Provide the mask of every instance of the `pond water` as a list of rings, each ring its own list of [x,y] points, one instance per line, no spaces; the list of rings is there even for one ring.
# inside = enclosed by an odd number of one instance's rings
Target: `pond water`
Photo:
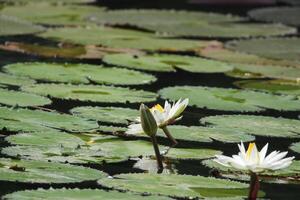
[[[226,108],[226,101],[224,104],[224,110],[219,109],[208,103],[202,107],[193,100],[193,105],[188,106],[183,115],[182,120],[178,121],[175,125],[192,126],[200,126],[199,120],[209,116],[232,115],[250,115],[276,117],[282,117],[288,119],[299,121],[300,107],[296,105],[300,95],[298,94],[288,101],[277,102],[276,96],[273,101],[260,105],[258,102],[265,100],[259,96],[253,107],[232,109],[232,107]],[[119,65],[112,63],[106,64],[100,57],[92,59],[60,56],[62,57],[45,56],[39,55],[39,50],[33,53],[29,51],[24,53],[18,52],[14,49],[2,48],[9,42],[35,44],[42,46],[68,48],[68,45],[62,45],[60,41],[52,40],[53,37],[45,37],[34,34],[27,34],[23,35],[0,35],[0,42],[2,47],[0,51],[0,61],[1,71],[7,73],[8,68],[4,67],[10,64],[30,62],[49,63],[58,63],[62,65],[69,63],[77,64],[81,63],[95,65],[104,65],[111,68]],[[119,86],[137,90],[142,90],[155,93],[164,88],[178,86],[196,86],[239,89],[234,82],[245,80],[245,77],[229,76],[227,72],[223,73],[219,72],[213,73],[195,73],[180,67],[175,66],[176,71],[165,72],[141,70],[140,71],[153,76],[158,80],[149,84],[125,85],[119,85]],[[24,106],[31,110],[58,111],[58,112],[72,115],[71,109],[83,106],[118,107],[138,109],[141,101],[131,102],[103,102],[95,100],[86,101],[74,98],[65,99],[58,95],[49,93],[51,91],[32,92],[46,97],[51,100],[51,104],[39,106]],[[93,7],[107,6],[111,9],[148,8],[169,9],[171,8],[192,10],[209,11],[221,13],[229,13],[246,17],[248,11],[257,7],[253,6],[244,7],[216,6],[192,6],[188,4],[183,4],[179,2],[173,3],[144,3],[128,4],[109,3],[105,4],[96,3],[89,5]],[[26,181],[18,182],[18,179],[12,179],[11,181],[1,180],[1,170],[0,173],[0,198],[7,194],[21,190],[42,188],[46,189],[53,188],[106,189],[107,191],[107,187],[99,185],[96,180],[83,179],[83,182],[67,183],[37,183]],[[261,182],[261,189],[265,194],[264,199],[300,199],[299,169],[298,167],[293,174],[283,178],[278,176],[279,180],[271,182],[265,181]],[[206,177],[216,175],[211,168],[204,166],[201,159],[167,159],[167,166],[169,173],[194,176],[198,175]],[[299,142],[300,126],[295,124],[292,128],[297,136],[292,137],[286,136],[283,132],[283,136],[269,137],[262,135],[255,135],[255,141],[258,147],[262,148],[265,143],[270,143],[270,150],[289,151],[289,156],[295,156],[295,160],[300,160],[300,154],[295,152],[290,149],[291,144]],[[142,169],[135,168],[137,158],[133,158],[113,163],[90,162],[80,163],[73,162],[74,165],[89,167],[106,173],[112,176],[120,174],[135,173],[141,173],[146,172]],[[175,148],[184,149],[188,148],[197,149],[205,148],[222,151],[226,156],[238,153],[237,142],[229,143],[213,138],[213,142],[203,142],[187,138],[184,140],[179,139],[179,143]],[[0,133],[0,149],[2,149],[20,144],[11,144],[5,140],[5,137],[29,131],[22,130],[17,132],[10,128],[5,128],[4,120],[5,116],[0,116],[1,119],[0,124],[3,129]],[[234,39],[246,39],[242,37],[211,37],[203,35],[199,37],[191,36],[176,36],[177,39],[182,38],[193,41],[202,40],[210,41],[215,40],[225,43]],[[267,72],[258,80],[272,80],[276,78],[290,81],[299,87],[299,83],[295,82],[295,76],[291,75],[281,76],[283,72],[276,74]],[[200,55],[194,51],[169,51],[165,49],[161,51],[157,50],[153,52],[170,55],[185,56],[190,56],[195,57]],[[36,160],[34,153],[32,157],[25,155],[12,155],[2,152],[0,158],[7,158]],[[38,78],[35,84],[60,83],[63,81],[51,80],[51,70],[44,72],[50,74],[44,78]],[[146,137],[136,137],[118,136],[125,141],[151,141]],[[14,85],[7,84],[4,89],[11,90],[26,90],[27,85]],[[100,52],[101,55],[125,51],[122,46],[122,51],[114,46]],[[165,100],[161,94],[155,101],[149,101],[145,103],[150,106],[158,103],[163,104]],[[71,131],[66,127],[53,128],[62,130],[70,134],[80,134],[86,131]],[[230,95],[224,94],[223,100],[228,101],[228,98],[245,98],[247,103],[247,98],[251,99],[250,95],[234,97]],[[158,137],[159,144],[167,146],[171,144],[166,138]],[[298,32],[282,34],[281,38],[298,37]],[[96,86],[99,85],[98,80],[88,78],[88,84]],[[13,9],[5,11],[6,6],[16,7],[21,5],[5,5],[3,8],[6,15],[10,12],[14,14]],[[116,124],[99,120],[97,124],[111,126]],[[54,27],[51,18],[51,23],[47,24],[47,19],[43,25],[49,29]],[[281,127],[270,127],[271,131],[286,130]],[[265,109],[256,112],[246,109],[263,108],[267,105]],[[287,104],[291,105],[295,103],[295,109],[286,109]],[[279,183],[283,180],[286,181],[290,178],[295,180],[288,183]],[[81,21],[79,26],[87,25],[92,26],[90,22],[82,23]],[[298,59],[291,58],[298,65],[300,59],[298,54]],[[136,30],[140,29],[121,25],[122,28],[130,28]],[[24,70],[20,72],[16,71],[16,76],[25,73]],[[117,125],[125,128],[127,124],[117,123]],[[1,103],[3,107],[11,107],[12,105]],[[173,66],[172,61],[168,62],[161,62]],[[104,135],[112,135],[111,131],[107,131]],[[250,71],[251,76],[255,76],[257,73]],[[299,47],[294,51],[290,53],[299,52]],[[138,56],[143,56],[139,49]],[[184,61],[176,64],[185,65]],[[96,130],[99,135],[103,130]],[[126,69],[131,69],[131,67],[125,65]],[[248,20],[246,24],[254,21]],[[125,49],[130,54],[131,50]],[[293,77],[290,79],[284,79],[287,77]],[[153,159],[150,166],[153,167]],[[83,82],[78,82],[81,84],[87,84]],[[143,157],[149,159],[148,155]],[[76,47],[71,45],[71,49]],[[253,77],[253,81],[258,77]],[[269,127],[264,127],[267,131]],[[0,89],[2,84],[0,80]],[[0,169],[2,165],[0,160]],[[174,197],[179,199],[183,197]],[[133,64],[128,61],[129,65]],[[44,161],[48,161],[46,157]]]

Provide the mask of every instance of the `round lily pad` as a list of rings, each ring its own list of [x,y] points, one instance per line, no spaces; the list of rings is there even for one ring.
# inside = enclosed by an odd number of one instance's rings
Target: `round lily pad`
[[[84,200],[88,199],[99,200],[121,200],[119,199],[126,200],[170,200],[170,198],[161,196],[144,196],[132,193],[127,193],[115,191],[108,191],[96,189],[51,189],[47,190],[41,189],[36,190],[28,190],[15,192],[11,194],[6,195],[3,199],[12,200],[22,200],[43,199],[48,200],[63,199]]]
[[[134,109],[118,107],[91,107],[85,106],[87,107],[76,107],[71,110],[71,113],[80,117],[83,117],[88,119],[92,119],[98,121],[116,124],[122,124],[127,125],[130,121],[134,121],[139,115],[139,111]]]
[[[194,105],[200,108],[205,108],[217,110],[234,111],[261,111],[265,109],[286,110],[300,110],[300,101],[293,96],[289,96],[275,95],[268,93],[259,92],[247,90],[231,89],[209,87],[193,86],[178,86],[174,87],[170,87],[159,90],[159,94],[166,99],[177,100],[181,98],[189,98],[190,105]]]
[[[153,34],[139,31],[129,30],[116,28],[102,27],[93,26],[89,27],[66,27],[62,28],[50,29],[46,32],[39,35],[42,37],[59,41],[84,45],[100,45],[108,47],[117,48],[129,48],[151,50],[151,51],[155,50],[180,51],[193,50],[208,46],[211,44],[211,41],[198,40],[196,41],[192,40],[180,39],[163,38],[157,37]]]
[[[22,107],[35,106],[39,106],[46,105],[51,103],[51,100],[45,97],[44,97],[37,95],[23,92],[15,91],[12,90],[0,89],[0,104],[3,104],[11,106],[18,106]]]
[[[263,8],[252,10],[247,14],[253,19],[259,21],[288,24],[286,25],[300,26],[300,8],[298,7],[270,7],[266,8]]]
[[[248,115],[220,115],[216,116],[212,116],[203,118],[202,117],[201,122],[209,125],[214,127],[231,129],[254,135],[263,136],[279,137],[298,138],[300,137],[300,121],[291,119],[262,116]]]
[[[185,175],[163,174],[122,174],[114,176],[114,178],[101,179],[97,182],[103,186],[120,190],[127,190],[135,192],[142,193],[156,194],[175,197],[190,198],[201,197],[209,198],[220,197],[218,198],[227,197],[240,197],[247,196],[248,189],[248,185],[243,183],[220,179],[198,176]]]
[[[300,142],[295,142],[297,143],[293,143],[290,147],[290,149],[291,149],[296,152],[299,153],[300,153]]]
[[[40,80],[52,81],[57,82],[63,82],[76,84],[83,83],[88,83],[91,81],[98,83],[110,84],[127,85],[145,84],[150,83],[156,80],[154,76],[140,72],[135,71],[126,69],[105,67],[100,65],[78,64],[69,64],[47,63],[18,63],[16,64],[5,65],[5,69],[6,71],[15,75],[28,77]]]
[[[292,95],[298,96],[299,99],[300,93],[300,84],[296,82],[291,81],[279,80],[243,80],[245,81],[240,81],[234,82],[235,85],[241,88],[242,88],[265,91],[275,93],[277,94]]]
[[[41,32],[45,29],[40,26],[34,25],[29,22],[18,19],[14,17],[10,16],[3,15],[2,11],[1,9],[0,21],[0,25],[1,29],[0,32],[0,36],[17,35],[26,34],[30,34],[34,33]]]
[[[86,167],[74,166],[66,164],[53,163],[49,162],[35,161],[17,160],[2,158],[0,158],[0,169],[1,175],[0,180],[5,181],[19,182],[32,183],[44,183],[48,184],[55,183],[78,183],[84,181],[88,181],[100,179],[105,177],[107,175],[103,172],[98,170],[91,169]]]
[[[0,107],[0,129],[4,128],[13,131],[25,131],[29,132],[34,131],[39,131],[51,128],[65,130],[73,132],[77,132],[88,131],[96,129],[98,126],[97,122],[89,120],[66,114],[60,114],[56,112],[49,112],[38,110],[16,109],[12,109],[4,107]]]
[[[296,160],[294,160],[290,166],[286,168],[280,170],[272,171],[268,171],[260,173],[260,179],[265,182],[294,183],[299,183],[300,165],[300,161]],[[217,163],[212,160],[205,160],[201,163],[205,165],[205,166],[219,170],[222,176],[235,179],[242,180],[249,180],[249,176],[248,172],[243,171],[232,168],[229,168],[224,166]]]
[[[22,90],[38,94],[45,96],[49,95],[56,98],[65,99],[70,99],[83,101],[102,102],[109,103],[107,102],[120,103],[124,103],[129,102],[133,103],[138,102],[148,102],[156,100],[156,94],[151,92],[147,92],[142,90],[137,90],[125,88],[108,86],[84,85],[57,84],[36,84],[34,85],[26,86],[22,87]]]
[[[182,69],[186,71],[197,73],[217,73],[229,71],[233,69],[230,65],[222,62],[200,58],[200,57],[183,56],[175,55],[168,55],[160,54],[139,56],[135,55],[125,54],[114,54],[110,55],[107,55],[103,57],[104,62],[115,65],[128,67],[129,68],[139,69],[153,71],[174,71],[174,67]]]
[[[28,78],[15,76],[3,73],[0,72],[0,83],[2,84],[14,86],[19,86],[31,84],[35,83],[35,81],[31,79]]]
[[[278,59],[291,60],[299,62],[300,60],[300,39],[295,37],[296,38],[277,38],[255,39],[245,40],[233,41],[229,42],[225,45],[229,48],[234,50],[248,53],[257,55],[268,58],[274,59]]]
[[[43,2],[30,2],[25,4],[6,6],[0,11],[4,14],[15,16],[22,19],[35,23],[53,25],[85,25],[89,23],[86,19],[90,13],[97,12],[102,12],[104,9],[100,7],[94,6],[77,5],[73,4],[74,5],[68,4],[53,4],[45,1]],[[43,12],[31,12],[35,10],[43,10]]]

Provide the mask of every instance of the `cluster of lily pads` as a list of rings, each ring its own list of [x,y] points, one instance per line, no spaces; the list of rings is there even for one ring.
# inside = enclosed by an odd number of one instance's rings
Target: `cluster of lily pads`
[[[251,171],[251,187],[257,187],[257,173],[263,182],[299,184],[300,163],[297,159],[300,152],[300,119],[267,116],[271,113],[300,112],[300,40],[297,36],[299,21],[298,7],[260,9],[249,12],[249,17],[204,12],[146,9],[111,10],[90,0],[16,0],[0,0],[0,66],[0,137],[7,145],[1,147],[0,168],[0,184],[8,182],[18,185],[24,183],[32,186],[42,184],[54,188],[19,191],[5,195],[3,199],[126,199],[165,200],[175,198],[242,199],[248,196],[248,172]],[[242,142],[253,142],[262,138],[269,140],[289,138],[290,148],[297,158],[291,163],[292,157],[281,160],[287,154],[271,153],[270,157],[266,156],[267,146],[258,152],[257,147],[251,143],[247,151],[241,143],[239,157],[222,157],[223,149],[217,145],[230,147]],[[218,176],[213,177],[199,172],[198,176],[182,174],[173,166],[193,160],[208,171],[212,169],[218,170]],[[235,81],[229,87],[200,85],[202,74],[223,76]],[[122,173],[111,176],[104,168],[130,161],[135,163],[131,169],[140,169],[142,173]],[[188,80],[169,81],[162,78],[176,76],[184,73],[193,78]],[[1,56],[4,52],[16,56],[15,62],[8,61],[5,56]],[[93,183],[93,188],[79,189],[80,183]],[[154,89],[153,84],[167,82],[166,87]],[[145,106],[138,110],[141,102],[153,108],[149,109]],[[66,189],[70,183],[76,185],[76,189]],[[17,60],[20,55],[31,58],[26,60]],[[33,38],[34,42],[30,39],[22,41],[18,38]],[[163,107],[156,103],[166,101]],[[183,116],[184,120],[172,125]],[[249,18],[267,23],[253,22]],[[193,123],[185,123],[192,117]],[[296,19],[287,17],[292,13]],[[266,194],[262,190],[260,198]],[[220,114],[210,116],[206,113]],[[31,12],[38,9],[43,12]],[[159,159],[157,167],[155,158]],[[162,173],[157,173],[158,167]]]

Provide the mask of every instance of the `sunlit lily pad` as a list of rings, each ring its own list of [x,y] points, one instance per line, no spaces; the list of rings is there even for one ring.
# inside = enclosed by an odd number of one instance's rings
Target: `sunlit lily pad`
[[[241,88],[242,88],[265,91],[274,93],[278,94],[293,95],[298,96],[299,99],[300,93],[300,83],[295,82],[291,81],[277,80],[246,80],[244,81],[238,81],[234,83],[237,86]]]
[[[155,81],[156,79],[154,76],[132,70],[116,68],[105,67],[100,65],[78,64],[70,64],[48,63],[19,63],[15,64],[11,64],[4,67],[6,71],[15,75],[29,77],[34,79],[50,81],[72,83],[76,84],[83,83],[88,83],[91,81],[96,83],[127,85],[146,84]]]
[[[0,169],[1,175],[0,180],[5,181],[19,182],[32,183],[48,183],[46,184],[55,183],[79,183],[77,182],[96,180],[104,177],[107,175],[103,172],[98,170],[92,169],[86,167],[74,166],[66,164],[53,163],[47,162],[36,161],[14,160],[10,159],[0,158]]]
[[[43,130],[50,128],[60,129],[75,132],[87,131],[92,130],[97,128],[98,126],[97,122],[81,118],[66,114],[60,114],[56,112],[49,112],[38,110],[16,109],[12,109],[4,107],[0,107],[0,129],[7,129],[11,131],[27,131],[27,132]]]
[[[49,95],[56,98],[65,99],[70,99],[83,101],[102,102],[112,102],[117,103],[115,102],[121,103],[132,102],[130,103],[139,102],[145,102],[154,101],[156,98],[156,94],[151,92],[147,92],[142,90],[135,90],[126,88],[107,86],[85,85],[80,85],[58,84],[36,84],[34,85],[26,86],[22,87],[22,90],[46,96]]]
[[[299,153],[300,153],[300,142],[295,142],[297,143],[293,143],[290,147],[290,149],[291,149],[296,152]],[[299,166],[299,168],[300,168],[300,167]]]
[[[44,97],[37,95],[23,92],[15,91],[12,90],[0,89],[0,104],[3,104],[11,106],[18,106],[22,107],[35,106],[39,106],[46,105],[51,103],[51,100],[45,97]]]
[[[219,115],[217,116],[213,116],[202,118],[201,122],[209,125],[215,127],[222,128],[226,128],[254,135],[262,136],[279,137],[300,138],[300,121],[298,120],[282,118],[269,117],[265,116],[245,115]]]
[[[293,96],[289,96],[273,95],[272,94],[247,90],[231,89],[209,87],[193,86],[178,86],[174,87],[170,87],[159,90],[159,94],[166,99],[177,100],[181,98],[189,98],[190,102],[189,105],[194,105],[200,108],[205,108],[217,110],[234,111],[261,111],[265,109],[286,110],[300,110],[300,101]]]
[[[220,197],[218,198],[227,197],[240,197],[247,196],[248,188],[247,190],[248,185],[243,183],[226,180],[211,178],[207,177],[186,175],[146,174],[122,174],[114,176],[114,178],[106,179],[102,179],[98,181],[99,184],[108,187],[121,190],[127,190],[140,193],[158,194],[167,196],[178,197],[194,197],[192,198],[199,197]]]
[[[291,60],[299,62],[300,60],[300,39],[295,37],[296,38],[276,38],[256,39],[233,41],[229,42],[226,46],[231,49],[238,51],[244,52],[257,55],[268,58],[277,59]]]
[[[174,71],[174,67],[182,69],[190,72],[207,73],[217,73],[229,71],[233,69],[230,65],[225,63],[212,60],[205,59],[198,57],[185,56],[173,55],[168,55],[160,54],[140,56],[127,54],[114,54],[110,55],[107,55],[103,58],[104,62],[115,65],[128,67],[129,68],[139,69],[153,71]]]
[[[134,109],[118,107],[76,107],[71,110],[71,113],[80,117],[83,117],[88,119],[92,119],[98,121],[116,124],[122,124],[127,125],[130,121],[134,121],[139,115],[139,111]]]
[[[139,31],[129,30],[116,28],[102,27],[91,26],[87,28],[83,27],[78,27],[74,28],[70,27],[51,29],[39,36],[59,41],[70,43],[85,45],[100,45],[108,47],[117,48],[129,48],[151,50],[181,51],[192,50],[198,49],[212,44],[211,41],[198,40],[172,39],[162,38],[158,37],[153,34]]]
[[[29,22],[24,21],[11,16],[9,16],[3,15],[2,11],[1,9],[0,22],[0,28],[1,26],[0,32],[0,36],[14,35],[29,34],[40,32],[44,30],[42,27],[35,25],[34,25]]]
[[[28,78],[15,76],[3,73],[0,72],[0,84],[15,86],[19,86],[31,84],[35,83],[35,81],[31,79]]]
[[[299,183],[300,167],[300,161],[296,160],[294,160],[291,165],[287,168],[275,171],[268,171],[260,173],[260,179],[265,182],[290,183]],[[249,177],[248,172],[243,171],[232,168],[229,168],[219,164],[211,160],[205,160],[201,163],[208,167],[216,169],[220,172],[222,176],[235,179],[242,180],[249,180]]]
[[[6,6],[0,11],[4,14],[15,16],[21,19],[30,21],[34,23],[54,25],[83,25],[88,23],[86,19],[90,13],[97,12],[102,12],[104,9],[100,7],[92,6],[77,5],[63,4],[52,4],[48,2],[44,1],[45,2],[34,2],[28,3],[24,5],[18,5]],[[41,10],[44,12],[31,12],[35,10]]]
[[[298,7],[270,7],[266,8],[263,8],[252,10],[247,14],[253,19],[259,21],[288,24],[286,25],[300,26],[300,8]]]
[[[79,189],[52,189],[46,190],[42,189],[21,191],[15,192],[11,194],[6,195],[4,198],[8,200],[24,200],[41,199],[48,200],[61,199],[84,200],[88,199],[99,200],[118,200],[122,199],[123,200],[171,200],[167,197],[157,196],[145,196],[139,195],[132,193],[127,193],[115,191],[108,191],[96,189]]]

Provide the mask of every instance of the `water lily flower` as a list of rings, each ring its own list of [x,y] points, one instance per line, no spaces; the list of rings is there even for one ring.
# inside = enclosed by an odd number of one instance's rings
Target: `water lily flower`
[[[249,200],[255,200],[259,189],[259,179],[258,174],[265,171],[272,170],[277,170],[282,169],[287,167],[291,164],[294,157],[286,157],[288,152],[284,152],[274,151],[267,155],[268,143],[259,151],[258,150],[255,143],[250,143],[248,147],[247,152],[242,142],[238,145],[240,152],[236,155],[230,157],[222,155],[216,155],[214,161],[224,166],[228,167],[232,167],[241,170],[245,170],[249,172],[251,176],[250,181]]]
[[[161,105],[157,104],[150,109],[150,110],[154,117],[158,127],[162,129],[168,138],[175,144],[177,144],[177,142],[171,135],[168,129],[167,130],[167,126],[174,123],[182,118],[182,113],[185,109],[187,106],[189,101],[188,99],[184,99],[184,100],[179,99],[177,102],[172,105],[167,101],[166,100],[163,108]],[[144,133],[143,128],[142,130],[141,122],[140,118],[137,118],[136,121],[137,123],[129,125],[128,130],[125,132],[128,134],[132,134],[134,135]]]

